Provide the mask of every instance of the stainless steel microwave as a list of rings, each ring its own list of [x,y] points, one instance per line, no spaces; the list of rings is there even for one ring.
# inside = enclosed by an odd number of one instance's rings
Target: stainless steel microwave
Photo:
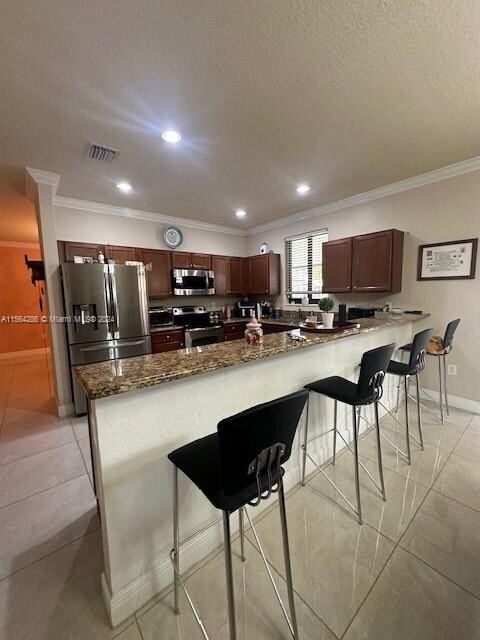
[[[214,280],[214,272],[209,270],[193,269],[172,269],[172,287],[174,295],[186,296],[215,295]]]

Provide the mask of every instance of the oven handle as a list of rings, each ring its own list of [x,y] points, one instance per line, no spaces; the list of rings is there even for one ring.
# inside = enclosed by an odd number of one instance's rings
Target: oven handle
[[[190,332],[192,332],[191,333],[199,331],[206,331],[210,330],[223,329],[222,325],[215,325],[213,326],[204,327],[192,328],[188,328],[184,330]]]

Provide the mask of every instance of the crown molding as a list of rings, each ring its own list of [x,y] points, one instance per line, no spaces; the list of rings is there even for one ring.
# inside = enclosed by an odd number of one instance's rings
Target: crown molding
[[[245,230],[186,218],[182,218],[163,214],[150,212],[113,205],[88,201],[79,199],[61,196],[55,196],[54,201],[55,206],[101,214],[131,218],[158,223],[169,224],[208,231],[245,237],[247,233]]]
[[[453,164],[371,190],[329,203],[263,224],[248,229],[247,234],[249,236],[297,222],[314,218],[330,213],[399,193],[475,171],[480,169],[480,155],[470,159]]]
[[[27,176],[33,180],[37,184],[44,184],[48,185],[52,187],[54,196],[55,196],[57,191],[60,180],[60,175],[55,173],[37,169],[26,167],[25,169]]]

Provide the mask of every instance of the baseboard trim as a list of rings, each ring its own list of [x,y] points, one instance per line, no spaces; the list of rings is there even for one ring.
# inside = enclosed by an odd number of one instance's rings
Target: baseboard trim
[[[66,417],[74,415],[74,404],[72,403],[68,403],[70,404],[58,405],[57,409],[59,417]]]
[[[480,414],[480,401],[478,401],[461,397],[452,395],[449,392],[448,397],[448,401],[450,406],[456,408],[474,413]],[[428,394],[438,403],[439,401],[439,391],[423,388],[424,391]]]

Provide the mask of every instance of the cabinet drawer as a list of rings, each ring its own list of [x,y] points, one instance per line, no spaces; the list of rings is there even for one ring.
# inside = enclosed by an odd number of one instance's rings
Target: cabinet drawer
[[[152,353],[160,353],[172,351],[182,349],[184,348],[184,342],[171,341],[173,342],[161,343],[152,343]]]
[[[240,331],[240,332],[225,334],[224,339],[224,341],[231,341],[241,339],[245,338],[244,337],[244,331]]]
[[[183,343],[183,330],[178,330],[176,331],[163,331],[155,332],[151,334],[151,338],[152,344],[167,344],[173,342],[178,342]]]
[[[243,333],[244,329],[245,331],[246,322],[240,322],[236,323],[226,324],[224,326],[224,334],[227,335],[234,333],[239,333],[239,332]]]

